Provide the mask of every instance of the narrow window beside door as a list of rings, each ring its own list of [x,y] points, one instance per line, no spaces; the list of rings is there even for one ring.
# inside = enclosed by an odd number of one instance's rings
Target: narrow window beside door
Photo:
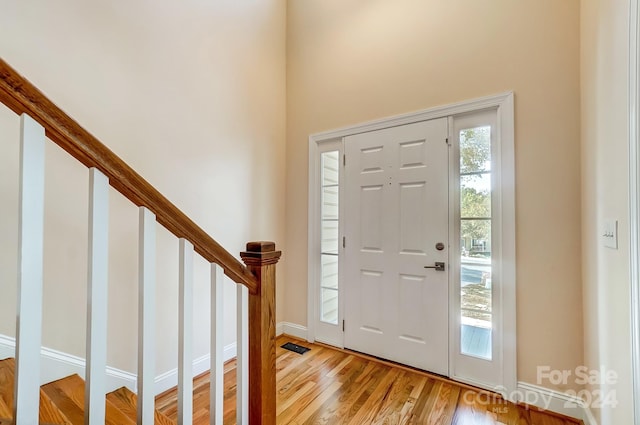
[[[463,354],[491,360],[492,356],[492,273],[491,238],[491,126],[483,126],[459,130],[460,150],[460,235],[461,257],[460,265],[461,311],[460,347]]]
[[[334,151],[321,153],[321,169],[322,175],[321,184],[321,270],[320,289],[321,293],[320,306],[320,315],[321,321],[332,324],[338,324],[338,297],[339,225],[339,151]]]

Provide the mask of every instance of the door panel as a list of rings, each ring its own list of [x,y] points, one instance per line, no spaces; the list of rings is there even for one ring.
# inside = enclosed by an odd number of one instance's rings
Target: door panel
[[[347,164],[345,168],[345,233],[347,244],[345,250],[345,347],[442,374],[448,374],[448,272],[423,268],[448,260],[448,169],[447,119],[439,119],[345,137]],[[440,252],[435,247],[441,241],[446,248]]]
[[[362,239],[361,240],[362,249],[367,251],[380,253],[382,252],[383,230],[383,217],[384,189],[384,185],[376,185],[374,186],[366,186],[361,188],[360,201],[360,223]]]
[[[417,183],[408,183],[400,184],[399,226],[400,240],[400,254],[413,254],[426,255],[424,248],[424,242],[426,238],[427,220],[423,210],[427,203],[426,182],[419,182]]]
[[[383,304],[382,292],[383,288],[383,275],[380,271],[361,270],[360,277],[362,292],[367,295],[360,298],[360,303],[362,314],[361,326],[365,330],[376,333],[382,333],[383,325],[383,317],[379,314],[381,305]]]

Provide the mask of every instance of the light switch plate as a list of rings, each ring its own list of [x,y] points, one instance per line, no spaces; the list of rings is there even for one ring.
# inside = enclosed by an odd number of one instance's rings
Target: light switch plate
[[[617,220],[605,219],[603,225],[603,229],[601,234],[601,238],[604,246],[614,249],[618,249],[618,234],[617,230],[618,224]]]

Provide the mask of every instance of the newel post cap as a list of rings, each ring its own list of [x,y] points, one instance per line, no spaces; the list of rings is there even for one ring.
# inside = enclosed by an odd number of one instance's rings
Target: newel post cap
[[[248,242],[246,246],[246,251],[240,253],[240,256],[247,266],[263,266],[277,263],[281,256],[281,251],[276,251],[276,247],[274,242],[266,241],[255,241],[253,242]]]

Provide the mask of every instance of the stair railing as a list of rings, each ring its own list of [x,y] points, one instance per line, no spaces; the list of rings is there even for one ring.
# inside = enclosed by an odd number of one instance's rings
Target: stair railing
[[[112,187],[139,207],[138,399],[137,425],[154,425],[155,385],[155,222],[161,224],[180,240],[178,399],[178,424],[192,424],[193,408],[192,341],[193,253],[199,254],[211,264],[211,377],[210,424],[223,424],[223,352],[222,287],[223,273],[238,284],[237,402],[236,415],[238,424],[275,425],[275,266],[281,255],[272,242],[249,242],[240,262],[110,150],[59,108],[33,85],[0,58],[0,101],[21,117],[18,299],[16,333],[16,366],[14,418],[16,425],[38,424],[40,354],[42,326],[44,186],[44,148],[47,137],[88,168],[90,176],[87,350],[85,409],[85,424],[101,425],[105,423],[108,242],[108,185]]]

